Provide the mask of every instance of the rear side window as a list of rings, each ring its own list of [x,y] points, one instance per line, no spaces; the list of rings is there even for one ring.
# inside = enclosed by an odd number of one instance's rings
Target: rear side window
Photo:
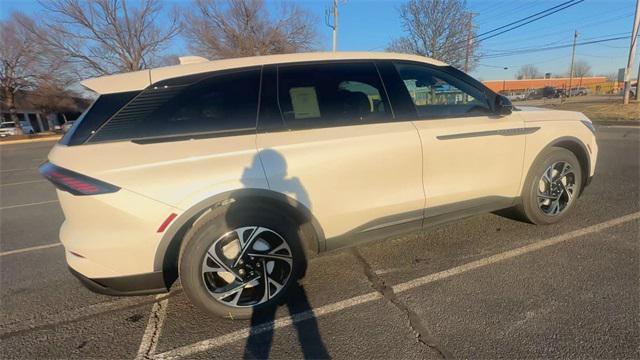
[[[294,129],[353,125],[387,121],[393,119],[386,95],[375,65],[368,62],[352,63],[312,64],[279,66],[278,73],[279,101],[286,127]]]
[[[107,120],[136,96],[139,92],[129,92],[101,95],[95,101],[75,122],[73,127],[65,135],[59,143],[66,145],[77,145],[82,144]]]
[[[255,130],[257,113],[260,76],[260,69],[232,73],[218,74],[190,84],[179,82],[160,83],[146,89],[113,117],[91,138],[90,142],[181,136],[193,134],[206,134],[219,133],[223,135],[232,132]]]

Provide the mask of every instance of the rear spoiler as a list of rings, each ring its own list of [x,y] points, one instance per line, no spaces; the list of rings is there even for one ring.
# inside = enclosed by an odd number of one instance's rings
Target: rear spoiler
[[[111,75],[87,79],[80,82],[82,86],[99,94],[104,94],[143,90],[151,84],[151,70],[143,70],[133,72]]]
[[[104,94],[143,90],[152,83],[152,70],[162,72],[163,68],[150,69],[92,78],[81,81],[81,85],[99,94]],[[199,64],[204,64],[210,61],[205,58],[197,56],[184,56],[178,58],[179,65],[170,66],[163,69],[168,69],[170,74],[164,77],[171,77],[171,72],[176,72],[176,67],[184,67],[184,65]]]

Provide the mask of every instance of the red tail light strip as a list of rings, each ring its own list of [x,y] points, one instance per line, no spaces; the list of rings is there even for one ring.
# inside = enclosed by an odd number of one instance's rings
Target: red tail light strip
[[[102,181],[68,170],[47,162],[40,166],[39,170],[41,174],[55,185],[59,189],[75,195],[94,195],[117,192],[120,188]]]

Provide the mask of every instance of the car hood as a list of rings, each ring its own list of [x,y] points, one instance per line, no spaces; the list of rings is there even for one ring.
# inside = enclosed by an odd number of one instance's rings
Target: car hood
[[[573,111],[559,110],[527,106],[518,106],[516,109],[516,113],[526,122],[555,121],[577,121],[590,120],[585,115],[579,112]]]

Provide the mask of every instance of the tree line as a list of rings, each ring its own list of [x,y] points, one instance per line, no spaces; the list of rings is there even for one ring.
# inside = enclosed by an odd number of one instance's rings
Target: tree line
[[[543,78],[545,74],[539,70],[537,66],[533,64],[523,64],[515,74],[516,79],[536,79]],[[591,71],[591,67],[589,63],[583,60],[578,60],[574,62],[573,73],[573,78],[579,78],[593,76],[593,72]],[[552,74],[552,77],[571,77],[571,69],[569,68],[566,72],[558,74]]]
[[[177,54],[171,54],[172,45],[182,37],[190,54],[212,59],[314,51],[320,50],[318,19],[306,9],[296,3],[284,1],[266,6],[264,0],[193,0],[186,6],[182,4],[171,6],[160,0],[38,0],[43,12],[36,18],[20,12],[12,13],[9,18],[0,22],[0,97],[4,109],[15,109],[15,94],[20,91],[37,92],[44,103],[38,105],[46,108],[46,99],[55,99],[61,94],[73,94],[70,85],[86,78],[177,64]],[[477,58],[477,46],[466,41],[475,36],[472,18],[464,0],[407,0],[398,9],[405,35],[390,42],[386,50],[418,54],[439,59],[459,67],[473,68]],[[11,118],[20,129],[18,118],[13,111]]]

